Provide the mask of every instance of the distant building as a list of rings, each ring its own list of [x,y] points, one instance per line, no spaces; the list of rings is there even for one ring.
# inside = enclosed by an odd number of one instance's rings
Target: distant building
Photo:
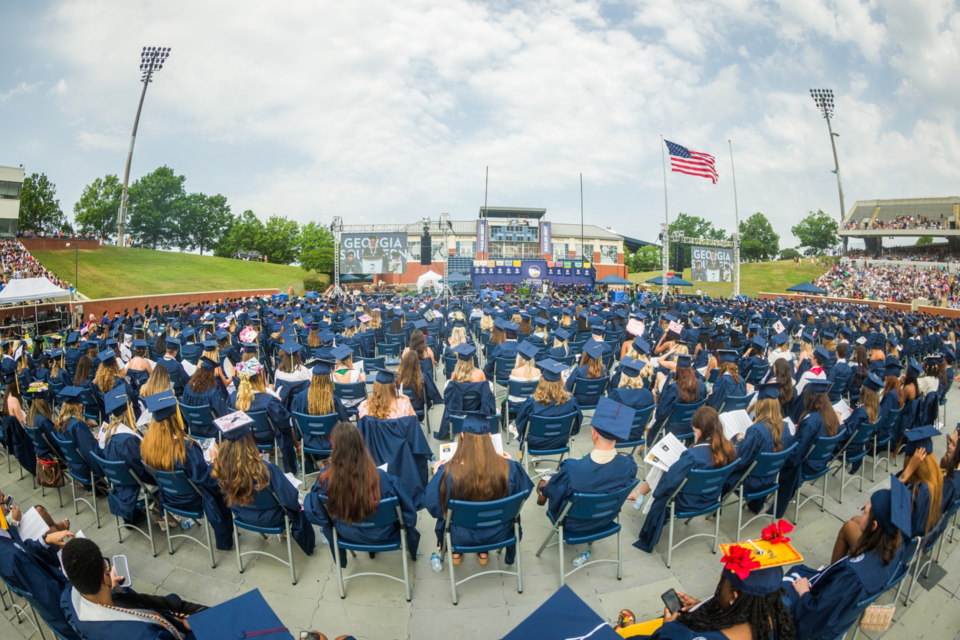
[[[863,239],[868,251],[881,251],[883,237],[891,239],[931,236],[947,238],[952,250],[960,250],[960,196],[935,198],[917,198],[857,201],[844,218],[838,231],[839,236]]]
[[[0,237],[15,237],[17,232],[17,226],[19,215],[20,197],[22,185],[24,178],[24,172],[23,168],[17,168],[0,166]]]

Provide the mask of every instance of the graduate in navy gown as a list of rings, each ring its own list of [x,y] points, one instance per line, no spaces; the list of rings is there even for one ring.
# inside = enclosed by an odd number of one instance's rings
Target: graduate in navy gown
[[[877,422],[880,416],[879,409],[879,393],[884,389],[883,381],[874,374],[868,372],[863,378],[858,401],[858,405],[841,425],[840,430],[848,437],[857,431],[864,423],[873,424]],[[847,457],[857,454],[867,446],[872,448],[872,444],[864,445],[856,445],[852,444],[847,447]],[[860,460],[852,463],[850,471],[851,475],[858,472],[864,460]]]
[[[631,635],[629,627],[619,633],[626,638],[650,638],[660,640],[727,640],[732,637],[789,640],[796,638],[794,621],[783,601],[783,571],[781,567],[755,568],[748,560],[751,549],[737,545],[731,549],[732,555],[724,555],[722,561],[725,566],[714,594],[704,602],[678,591],[681,609],[673,612],[665,608],[663,623],[651,636]]]
[[[221,550],[231,550],[233,546],[233,536],[232,515],[225,503],[218,482],[212,475],[210,466],[205,460],[201,446],[187,436],[179,417],[177,401],[172,391],[165,391],[145,398],[145,403],[152,416],[152,420],[141,444],[141,451],[144,463],[150,469],[160,471],[183,471],[186,476],[200,490],[200,495],[175,496],[161,492],[160,497],[161,509],[165,503],[184,510],[203,510],[216,539],[216,547]]]
[[[333,526],[340,539],[359,544],[384,544],[396,540],[400,534],[402,525],[411,559],[416,560],[420,538],[417,528],[417,512],[410,497],[399,480],[376,466],[365,446],[364,438],[353,424],[345,421],[335,426],[331,435],[333,451],[328,464],[321,473],[311,491],[304,497],[304,510],[309,521],[320,527],[333,552]],[[381,527],[355,526],[374,514],[380,501],[397,496],[403,520]],[[347,553],[341,548],[339,560],[341,567],[347,567]]]
[[[546,360],[538,363],[542,373],[541,378],[536,391],[521,404],[516,416],[515,423],[521,445],[526,437],[526,430],[532,416],[556,417],[575,413],[572,435],[578,435],[582,418],[582,413],[576,398],[563,388],[562,373],[567,367],[551,360]],[[564,435],[551,438],[532,436],[528,444],[530,449],[547,449],[565,446],[568,438]]]
[[[957,446],[957,442],[960,437],[956,431],[953,436],[947,435],[947,452],[941,459],[940,465],[944,472],[941,506],[941,513],[946,514],[953,505],[960,501],[960,473],[956,472],[960,464],[960,447]]]
[[[443,545],[445,521],[448,500],[452,499],[475,502],[483,502],[497,500],[532,490],[533,484],[520,464],[510,459],[506,453],[501,457],[497,454],[489,435],[489,425],[486,419],[475,416],[467,416],[464,421],[463,430],[458,437],[458,448],[446,465],[439,461],[435,465],[434,475],[427,487],[423,498],[424,506],[437,521],[435,529],[439,547]],[[512,523],[507,523],[497,527],[475,528],[466,528],[454,525],[450,529],[453,545],[474,546],[492,544],[509,538],[514,534]],[[504,556],[504,563],[512,566],[516,557],[516,545],[507,546]],[[487,553],[479,553],[480,565],[486,565],[488,561]],[[460,554],[453,554],[453,564],[460,564],[462,559]]]
[[[611,389],[608,393],[609,399],[627,406],[635,410],[643,409],[654,405],[655,401],[652,393],[643,386],[643,380],[641,373],[648,363],[630,357],[625,357],[620,361],[617,373],[619,377],[618,387]],[[645,437],[645,423],[635,427],[625,441],[636,441]]]
[[[25,419],[26,426],[36,430],[34,438],[35,454],[36,459],[53,460],[61,452],[52,450],[47,441],[53,442],[51,435],[54,430],[54,421],[55,417],[50,406],[50,391],[47,383],[35,385],[27,389],[27,395],[30,399],[30,406]]]
[[[720,410],[728,396],[740,397],[748,395],[746,384],[738,372],[736,351],[722,350],[718,352],[720,360],[719,364],[720,374],[706,400],[706,405]]]
[[[64,570],[70,583],[61,596],[60,607],[70,625],[83,639],[112,640],[197,640],[184,623],[189,615],[204,610],[204,606],[184,601],[174,594],[164,596],[140,594],[129,588],[118,587],[126,576],[117,576],[115,570],[96,543],[86,538],[74,538],[63,547],[62,557]]]
[[[264,527],[283,527],[287,515],[292,538],[307,555],[312,555],[315,544],[315,533],[300,504],[298,491],[275,464],[264,461],[260,454],[251,427],[248,423],[224,431],[219,449],[214,458],[211,474],[218,480],[226,502],[235,517],[246,523]],[[258,494],[264,491],[270,492],[280,506],[263,510],[254,507]]]
[[[569,354],[568,340],[571,336],[570,332],[563,329],[557,329],[553,335],[554,340],[551,347],[546,351],[545,358],[550,359],[561,359],[566,358]]]
[[[215,372],[218,365],[212,360],[202,355],[194,374],[184,388],[180,400],[183,405],[191,407],[209,406],[215,417],[222,417],[230,413],[226,403],[227,395],[218,382]],[[191,434],[198,437],[208,438],[217,436],[217,428],[212,425],[208,425]]]
[[[854,609],[856,603],[884,592],[891,578],[900,567],[903,559],[903,546],[901,536],[910,534],[910,492],[896,478],[891,477],[891,489],[883,489],[875,492],[862,510],[862,514],[853,521],[859,534],[853,545],[847,545],[842,529],[834,553],[834,562],[825,569],[818,571],[804,565],[790,568],[784,578],[785,600],[794,620],[797,638],[813,640],[832,640],[840,636],[854,623],[859,612]]]
[[[109,417],[109,424],[101,440],[98,455],[108,461],[124,462],[132,473],[143,482],[149,485],[156,485],[156,481],[152,474],[145,468],[141,454],[141,442],[143,438],[137,430],[128,398],[122,389],[114,389],[104,395],[105,407]],[[111,513],[123,519],[127,524],[132,524],[136,513],[137,501],[142,489],[137,485],[112,485],[108,500]]]
[[[724,493],[729,492],[743,476],[761,453],[778,453],[787,449],[793,444],[793,437],[785,426],[780,415],[779,393],[780,389],[777,382],[757,384],[758,395],[754,410],[755,423],[748,428],[745,435],[735,439],[738,455],[736,466],[724,485]],[[752,474],[744,480],[743,487],[746,493],[762,492],[777,482],[777,474],[766,476],[757,476]],[[757,513],[762,509],[764,499],[749,502],[750,509]]]
[[[634,542],[633,546],[649,553],[653,551],[659,541],[662,530],[667,518],[667,503],[672,494],[679,488],[689,471],[699,469],[718,469],[733,463],[737,457],[737,449],[725,438],[717,410],[702,406],[694,415],[691,422],[696,444],[683,452],[678,460],[659,479],[655,487],[651,487],[649,480],[644,482],[637,491],[628,498],[638,503],[638,508],[652,491],[654,501],[641,530],[638,541]],[[678,510],[686,511],[703,509],[716,503],[720,495],[719,487],[715,494],[691,497],[679,493],[676,504]]]
[[[937,428],[928,425],[914,428],[905,433],[906,444],[904,451],[904,469],[898,476],[911,492],[912,499],[911,520],[911,537],[922,537],[928,535],[939,524],[943,489],[943,476],[933,454],[933,438],[942,434]]]
[[[638,467],[632,456],[618,455],[615,447],[618,441],[624,441],[629,438],[635,411],[629,407],[607,398],[602,397],[591,422],[591,436],[595,448],[590,454],[579,459],[569,458],[563,461],[558,471],[547,482],[542,480],[538,489],[540,496],[538,503],[543,499],[549,499],[548,512],[551,522],[556,523],[574,493],[606,494],[615,492],[635,483]],[[567,517],[563,523],[565,533],[587,533],[606,528],[614,521],[616,513],[611,513],[607,520],[579,520]]]
[[[101,364],[97,369],[93,380],[89,381],[86,386],[102,412],[104,408],[103,397],[105,392],[117,387],[121,387],[131,400],[136,400],[137,396],[129,382],[123,377],[117,365],[116,358],[116,353],[111,347],[97,354]],[[133,402],[135,415],[139,417],[140,412],[139,403]]]
[[[99,444],[87,423],[83,420],[82,405],[79,398],[83,390],[79,387],[66,387],[57,395],[62,403],[60,414],[55,423],[55,437],[61,440],[69,440],[77,448],[84,460],[83,464],[70,464],[70,470],[81,478],[89,478],[92,470],[98,477],[104,475],[97,461],[89,454],[99,452]],[[89,490],[89,483],[83,483],[84,487]]]
[[[676,377],[671,381],[665,381],[659,396],[655,413],[655,421],[649,430],[647,441],[652,443],[659,439],[662,431],[676,435],[682,435],[690,432],[690,425],[686,423],[674,422],[668,422],[677,403],[688,404],[695,403],[706,398],[707,392],[705,383],[697,378],[695,371],[692,367],[693,357],[685,354],[679,354],[676,360]]]
[[[312,376],[309,387],[295,396],[291,404],[291,412],[308,415],[325,415],[336,414],[339,421],[349,422],[350,418],[346,409],[338,397],[334,396],[334,386],[331,376],[335,362],[331,360],[323,360],[315,359],[311,370]],[[305,436],[301,434],[304,446],[311,449],[330,450],[330,438],[309,435]],[[308,456],[308,474],[313,467],[312,462],[312,456]]]
[[[240,363],[236,369],[240,382],[238,388],[230,396],[227,403],[230,410],[241,410],[247,413],[265,412],[273,425],[278,450],[282,455],[284,472],[296,473],[296,463],[297,459],[289,412],[279,398],[267,391],[265,371],[262,364],[258,360],[252,359]]]
[[[603,363],[603,356],[605,352],[605,343],[591,339],[585,343],[579,366],[574,367],[566,381],[565,387],[568,392],[573,392],[575,383],[578,379],[595,380],[600,380],[607,377],[608,373],[606,367]],[[595,406],[601,396],[600,394],[574,394],[580,406]]]

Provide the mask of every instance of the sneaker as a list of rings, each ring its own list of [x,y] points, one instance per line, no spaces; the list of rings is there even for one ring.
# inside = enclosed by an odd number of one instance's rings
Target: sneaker
[[[519,438],[519,433],[515,425],[515,422],[511,422],[508,426],[508,429],[514,438]]]

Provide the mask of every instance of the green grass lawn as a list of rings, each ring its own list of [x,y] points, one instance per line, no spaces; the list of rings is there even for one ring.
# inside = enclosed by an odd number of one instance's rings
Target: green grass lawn
[[[110,246],[103,246],[98,250],[78,252],[79,277],[78,290],[91,299],[188,292],[273,288],[286,292],[288,286],[293,286],[295,291],[303,290],[303,278],[315,275],[294,266],[244,261],[182,253]],[[74,251],[38,251],[33,254],[48,269],[71,282],[75,280]]]
[[[745,263],[741,265],[741,294],[755,298],[759,292],[778,293],[785,293],[787,288],[805,281],[812,281],[828,270],[824,267],[813,267],[807,258],[801,265],[797,266],[790,260],[760,263]],[[702,282],[694,283],[694,287],[683,287],[685,293],[694,293],[698,287],[706,294],[712,296],[727,297],[733,293],[733,283],[722,283]],[[651,278],[662,275],[661,271],[653,272],[631,273],[628,278],[635,282],[642,283]],[[683,278],[690,282],[691,269],[687,268],[683,274]],[[654,287],[657,291],[660,287]]]

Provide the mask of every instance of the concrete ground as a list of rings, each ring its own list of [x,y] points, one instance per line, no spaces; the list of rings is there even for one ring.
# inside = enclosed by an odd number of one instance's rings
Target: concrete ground
[[[184,599],[212,606],[257,587],[287,627],[299,638],[299,630],[316,629],[333,638],[342,634],[373,640],[450,638],[452,628],[461,640],[493,640],[507,634],[557,590],[559,569],[557,547],[547,549],[539,559],[534,555],[550,528],[543,509],[530,498],[522,508],[524,534],[520,553],[523,570],[523,593],[518,593],[514,576],[487,575],[459,586],[459,606],[452,605],[447,566],[440,574],[430,570],[429,555],[435,545],[434,520],[424,511],[420,512],[421,554],[411,569],[415,576],[412,602],[406,603],[401,583],[373,577],[361,577],[347,583],[347,598],[340,599],[332,556],[320,542],[310,558],[294,545],[298,584],[291,585],[288,568],[267,557],[244,557],[245,573],[239,573],[235,552],[217,553],[217,568],[211,568],[207,551],[184,540],[175,540],[175,554],[168,555],[162,532],[157,535],[158,556],[153,559],[147,539],[127,531],[121,544],[105,498],[99,501],[102,527],[97,530],[92,509],[83,505],[75,516],[68,487],[62,489],[65,507],[59,509],[56,494],[32,489],[29,475],[21,478],[14,460],[11,474],[0,461],[0,489],[26,508],[41,503],[58,519],[70,518],[72,531],[80,529],[99,544],[105,556],[126,554],[136,590],[146,593],[177,593]],[[666,568],[666,529],[656,554],[646,554],[632,547],[645,518],[628,503],[623,510],[623,579],[618,581],[613,563],[588,566],[568,578],[566,583],[605,620],[615,621],[620,609],[630,608],[641,622],[662,615],[661,594],[672,587],[701,599],[712,595],[720,575],[720,554],[714,555],[706,538],[692,540],[673,552],[672,567]],[[885,634],[888,640],[960,637],[960,536],[955,543],[945,545],[940,563],[947,574],[933,586],[918,584],[910,607],[898,603],[894,626]],[[812,501],[803,507],[792,540],[810,566],[827,565],[840,524],[859,512],[872,489],[889,486],[888,475],[880,470],[875,484],[868,481],[863,494],[850,484],[840,505],[838,476],[832,479],[823,512]],[[378,571],[403,576],[399,553],[387,553],[371,560],[365,555],[351,560],[347,572]],[[2,612],[0,638],[40,638],[28,621],[17,625],[12,610]],[[267,543],[254,533],[240,537],[243,551],[265,548],[285,558],[287,549],[274,537]],[[736,529],[735,510],[727,509],[721,522],[721,543],[733,542]],[[594,543],[593,558],[616,558],[616,538]],[[946,425],[956,425],[960,419],[960,391],[951,391]],[[713,524],[697,519],[688,525],[678,524],[679,533],[713,532]],[[587,429],[573,443],[573,455],[583,456],[592,448]],[[480,571],[475,555],[457,567],[458,579]],[[757,521],[748,527],[743,538],[758,537],[766,522]],[[436,429],[443,407],[437,407],[430,416]],[[488,569],[497,569],[501,558],[492,553]],[[944,438],[936,441],[936,456],[944,452]],[[578,552],[566,552],[566,570]],[[505,448],[518,459],[516,441]],[[192,535],[202,535],[202,529],[192,528]],[[879,603],[893,601],[889,593]]]

